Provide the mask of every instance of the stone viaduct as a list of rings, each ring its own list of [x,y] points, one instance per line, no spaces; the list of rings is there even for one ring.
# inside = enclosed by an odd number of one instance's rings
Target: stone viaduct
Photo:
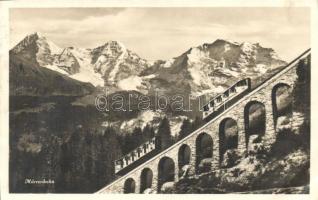
[[[210,169],[219,169],[222,157],[220,153],[220,133],[225,121],[230,119],[235,121],[237,128],[237,151],[241,154],[246,154],[248,145],[247,137],[248,121],[247,111],[252,104],[259,104],[265,109],[264,122],[265,133],[262,137],[262,142],[266,145],[270,146],[274,142],[276,137],[275,118],[277,109],[276,100],[276,90],[280,87],[284,87],[293,88],[297,79],[297,66],[300,66],[300,61],[304,63],[310,62],[310,49],[309,49],[285,67],[262,83],[236,102],[226,110],[208,122],[204,125],[170,147],[135,168],[123,176],[119,178],[97,192],[98,193],[142,193],[145,189],[150,188],[155,191],[159,191],[163,183],[168,182],[175,182],[179,180],[181,168],[184,164],[188,164],[191,173],[197,173],[198,163],[204,158],[210,158]],[[170,166],[171,171],[163,171],[164,165]],[[206,154],[206,150],[211,151]]]

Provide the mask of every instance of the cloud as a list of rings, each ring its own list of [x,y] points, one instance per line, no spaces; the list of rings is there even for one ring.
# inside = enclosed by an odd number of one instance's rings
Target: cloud
[[[20,19],[22,18],[25,20],[30,20],[42,18],[48,20],[55,19],[59,19],[64,20],[62,19],[75,20],[80,20],[88,17],[95,16],[99,16],[116,15],[126,9],[124,8],[15,8],[10,10],[11,17]]]
[[[209,43],[219,38],[229,39],[240,42],[246,41],[251,42],[257,42],[266,47],[274,48],[285,59],[291,59],[298,54],[292,53],[299,49],[304,50],[309,47],[310,11],[306,8],[80,8],[64,8],[62,9],[38,9],[12,10],[10,14],[11,44],[15,44],[27,34],[37,31],[43,32],[49,38],[61,46],[75,46],[92,48],[101,45],[109,40],[118,40],[122,42],[130,49],[136,52],[144,58],[153,60],[160,59],[168,59],[179,55],[191,47],[205,43]]]

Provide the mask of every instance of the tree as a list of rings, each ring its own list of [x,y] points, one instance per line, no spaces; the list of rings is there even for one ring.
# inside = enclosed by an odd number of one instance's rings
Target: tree
[[[120,157],[121,153],[116,132],[112,127],[107,127],[104,133],[99,133],[95,130],[78,130],[72,134],[68,141],[61,145],[61,158],[60,162],[62,177],[63,180],[59,180],[60,184],[57,192],[79,192],[91,192],[96,191],[96,188],[100,188],[115,178],[114,167],[114,161]]]
[[[144,142],[149,140],[153,138],[155,136],[155,132],[153,127],[148,124],[144,127],[144,128],[142,132],[143,138],[144,138]]]
[[[134,147],[134,143],[133,139],[132,134],[125,134],[127,135],[123,135],[122,138],[123,143],[121,147],[121,149],[124,155],[125,154],[126,154],[130,152]]]
[[[191,133],[192,129],[192,125],[189,119],[184,119],[180,129],[181,129],[179,133],[178,138],[180,140],[190,134],[188,133]]]
[[[91,191],[96,188],[99,188],[106,184],[111,180],[113,180],[115,176],[114,161],[122,155],[118,140],[116,131],[111,127],[107,127],[102,134],[96,133],[92,135],[91,149],[87,158],[87,165],[86,167],[89,174],[86,178],[89,178],[90,181],[87,187],[91,187]]]
[[[311,86],[310,88],[311,82],[311,57],[309,56],[305,59],[303,59],[299,61],[297,68],[297,80],[294,87],[293,94],[293,111],[295,112],[299,112],[304,114],[304,119],[303,123],[300,128],[301,137],[300,138],[302,141],[304,146],[309,150],[310,148],[310,132],[311,132],[310,128],[311,104],[310,99],[311,101]]]
[[[165,149],[172,145],[173,141],[171,133],[170,126],[168,119],[165,117],[161,122],[159,125],[158,129],[158,133],[157,133],[160,140],[161,148],[161,150]]]
[[[201,126],[203,122],[201,119],[202,118],[196,117],[194,121],[192,122],[192,126],[191,131],[194,131],[200,127],[201,127]]]
[[[117,140],[118,140],[121,147],[121,152],[122,150],[123,154],[126,154],[130,152],[136,148],[144,142],[144,139],[143,132],[140,127],[136,127],[132,132],[124,135],[119,135],[117,136]]]
[[[305,60],[300,60],[297,67],[297,80],[294,89],[293,93],[294,97],[294,107],[298,112],[309,113],[310,116],[310,89],[310,85],[311,79],[310,81],[311,71],[311,59],[310,55],[307,59],[307,63],[306,64]]]
[[[136,148],[144,142],[144,140],[141,128],[140,127],[136,127],[133,131],[132,134],[132,138],[133,146],[132,144],[133,148],[131,150],[135,149]]]

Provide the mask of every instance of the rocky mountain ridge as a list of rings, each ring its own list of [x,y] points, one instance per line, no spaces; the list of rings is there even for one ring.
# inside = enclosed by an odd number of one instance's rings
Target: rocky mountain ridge
[[[182,94],[198,96],[209,94],[212,95],[221,92],[239,79],[246,77],[258,78],[268,74],[287,63],[279,58],[274,50],[270,48],[264,48],[259,43],[253,44],[245,42],[241,43],[218,39],[212,43],[207,43],[191,48],[181,55],[165,61],[160,60],[153,62],[147,61],[128,49],[121,43],[117,41],[110,41],[94,49],[85,49],[73,47],[61,48],[56,45],[41,34],[35,33],[27,36],[10,51],[14,54],[27,59],[34,63],[38,63],[41,67],[45,67],[63,74],[80,81],[85,82],[89,82],[96,86],[106,87],[112,91],[133,90],[146,94],[152,94],[156,91],[160,91],[164,94],[172,94],[178,92]]]
[[[60,48],[41,34],[37,32],[27,36],[11,50],[13,54],[27,59],[39,65],[68,76],[74,79],[84,82],[88,82],[96,86],[111,86],[126,78],[133,75],[137,75],[149,65],[146,60],[140,58],[138,55],[127,49],[120,42],[114,41],[110,41],[94,49],[87,49],[72,47]]]

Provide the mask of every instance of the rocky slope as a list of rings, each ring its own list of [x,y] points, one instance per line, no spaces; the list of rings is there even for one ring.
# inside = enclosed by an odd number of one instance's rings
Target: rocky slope
[[[258,152],[258,155],[251,155],[246,158],[242,159],[238,165],[234,167],[226,169],[221,169],[216,171],[203,174],[199,176],[180,180],[170,192],[175,193],[233,193],[237,192],[256,193],[275,193],[275,191],[283,190],[282,188],[295,187],[309,184],[309,161],[308,152],[297,149],[283,156],[271,158],[263,154],[263,158],[258,158],[262,154]],[[280,193],[300,193],[297,189],[290,189]],[[302,193],[308,193],[308,189],[306,190],[302,190]],[[271,189],[271,191],[265,192],[264,189]]]

